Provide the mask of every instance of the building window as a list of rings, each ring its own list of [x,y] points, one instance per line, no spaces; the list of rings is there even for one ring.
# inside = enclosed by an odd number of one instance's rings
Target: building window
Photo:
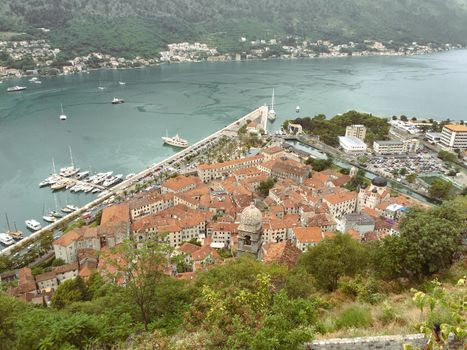
[[[251,244],[251,236],[247,235],[245,237],[245,243],[243,244],[250,246]]]

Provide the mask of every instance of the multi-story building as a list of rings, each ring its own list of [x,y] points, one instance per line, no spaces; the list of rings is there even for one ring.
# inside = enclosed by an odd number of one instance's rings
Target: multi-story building
[[[255,166],[262,162],[264,159],[264,155],[256,155],[258,156],[247,157],[239,159],[228,161],[223,163],[207,164],[202,164],[198,166],[198,175],[201,180],[206,183],[214,179],[220,179],[240,169]]]
[[[169,193],[161,194],[156,191],[150,193],[138,198],[132,199],[129,203],[129,208],[132,221],[133,220],[139,217],[159,212],[166,209],[174,206],[174,193]]]
[[[271,170],[271,176],[278,179],[290,179],[297,183],[302,183],[308,178],[311,173],[310,169],[304,165],[298,162],[293,160],[286,159],[284,160],[278,160],[272,165]]]
[[[53,246],[56,259],[62,259],[66,263],[72,263],[77,261],[78,239],[82,236],[78,230],[73,230],[66,233],[59,238],[53,242]]]
[[[297,248],[304,252],[310,247],[316,246],[318,244],[324,239],[324,235],[322,231],[319,227],[297,227],[292,229],[292,240]]]
[[[38,289],[42,292],[48,292],[55,291],[58,287],[58,281],[55,271],[50,271],[52,272],[46,272],[42,274],[36,276],[36,281]]]
[[[356,211],[357,203],[357,192],[342,192],[339,193],[327,195],[323,197],[323,202],[328,205],[329,213],[335,218],[339,218],[347,214],[352,213]]]
[[[376,154],[383,155],[404,154],[411,153],[415,153],[419,146],[419,141],[416,139],[408,139],[410,140],[398,141],[391,141],[393,140],[385,141],[374,141],[373,148]]]
[[[345,137],[352,137],[357,138],[363,141],[365,139],[366,133],[367,128],[363,125],[358,124],[354,125],[351,125],[346,127],[346,130]]]
[[[339,144],[345,153],[361,153],[366,152],[367,148],[367,146],[365,142],[364,142],[359,138],[352,136],[339,136]]]
[[[168,180],[163,183],[161,187],[161,194],[172,192],[170,193],[181,193],[186,192],[195,188],[200,182],[199,178],[192,176],[178,176]]]
[[[462,150],[467,150],[467,125],[457,125],[453,124],[451,125],[447,125],[443,127],[441,138],[441,145],[449,150],[453,150],[457,149]]]

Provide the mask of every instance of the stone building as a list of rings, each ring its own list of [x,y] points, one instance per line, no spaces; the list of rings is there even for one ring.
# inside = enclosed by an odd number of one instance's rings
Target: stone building
[[[262,243],[262,235],[263,231],[262,218],[262,214],[258,208],[252,203],[249,207],[245,208],[241,213],[240,224],[238,228],[238,244],[237,249],[238,255],[249,253],[253,254],[257,256],[261,247]]]

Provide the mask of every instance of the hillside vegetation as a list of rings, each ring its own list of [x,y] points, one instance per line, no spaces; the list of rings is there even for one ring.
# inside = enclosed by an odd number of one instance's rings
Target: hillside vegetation
[[[276,0],[215,0],[129,0],[4,0],[0,6],[0,31],[15,31],[22,30],[35,35],[40,35],[33,28],[45,27],[52,29],[48,35],[56,43],[70,52],[80,53],[94,49],[110,53],[127,55],[136,54],[152,54],[170,42],[186,40],[199,40],[213,43],[226,50],[239,50],[239,37],[268,39],[277,36],[295,35],[313,40],[324,39],[339,41],[374,39],[386,41],[456,43],[467,44],[467,0],[351,0],[347,1],[333,0],[298,0],[291,2]]]
[[[389,236],[380,241],[360,242],[345,233],[324,240],[301,255],[297,265],[289,269],[283,265],[262,263],[248,256],[228,260],[196,275],[193,280],[179,280],[166,275],[161,267],[167,258],[168,247],[158,242],[148,242],[139,248],[128,242],[115,250],[122,258],[109,262],[121,272],[103,277],[95,273],[85,280],[80,277],[61,283],[53,296],[50,307],[34,306],[8,296],[0,290],[0,349],[14,350],[41,349],[97,349],[226,350],[286,350],[303,349],[302,344],[315,338],[417,332],[426,329],[428,334],[435,323],[441,323],[445,339],[451,331],[463,341],[467,335],[466,314],[464,305],[467,291],[465,250],[460,243],[467,218],[467,197],[458,198],[429,209],[412,209],[402,222],[400,236]],[[125,275],[126,287],[114,285],[111,281],[123,280]],[[8,264],[5,258],[0,258],[0,271]],[[126,260],[139,263],[126,265]],[[415,286],[419,291],[409,290]]]

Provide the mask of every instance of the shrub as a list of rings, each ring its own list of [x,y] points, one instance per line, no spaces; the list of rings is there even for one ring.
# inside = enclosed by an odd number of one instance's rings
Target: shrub
[[[358,304],[349,307],[343,310],[338,316],[335,323],[337,329],[360,328],[364,328],[372,326],[373,320],[369,308]]]

